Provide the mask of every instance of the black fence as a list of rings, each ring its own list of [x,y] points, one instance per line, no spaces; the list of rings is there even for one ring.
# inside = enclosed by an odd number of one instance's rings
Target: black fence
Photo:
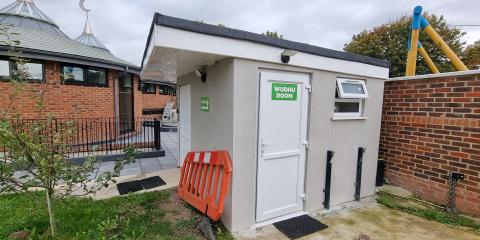
[[[131,147],[141,154],[144,153],[157,153],[162,151],[161,144],[161,122],[153,118],[137,118],[130,120],[121,120],[117,118],[86,118],[84,119],[23,119],[14,121],[12,125],[19,131],[26,134],[33,129],[32,126],[40,126],[44,141],[54,149],[68,158],[75,159],[85,158],[92,155],[103,156],[118,156],[123,154],[126,148]],[[8,147],[0,146],[0,158],[7,160],[11,158]],[[149,156],[161,156],[153,154],[146,154]],[[39,135],[38,131],[31,135]]]

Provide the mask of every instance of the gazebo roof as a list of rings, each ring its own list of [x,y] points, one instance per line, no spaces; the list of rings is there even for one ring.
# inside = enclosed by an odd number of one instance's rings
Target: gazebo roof
[[[15,0],[17,1],[1,9],[0,8],[0,12],[4,14],[17,15],[35,19],[51,24],[56,26],[56,24],[45,14],[39,9],[36,7],[33,0]]]

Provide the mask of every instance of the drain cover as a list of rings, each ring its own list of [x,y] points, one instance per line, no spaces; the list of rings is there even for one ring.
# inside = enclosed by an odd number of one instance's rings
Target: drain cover
[[[291,239],[296,239],[327,228],[328,226],[313,218],[307,215],[304,215],[278,222],[273,224],[278,230]]]

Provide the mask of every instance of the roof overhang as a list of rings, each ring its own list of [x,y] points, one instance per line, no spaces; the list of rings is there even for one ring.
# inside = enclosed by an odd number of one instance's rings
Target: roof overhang
[[[159,85],[165,85],[174,87],[176,86],[175,82],[167,82],[155,80],[142,79],[141,82],[143,83]]]
[[[21,48],[16,49],[20,52],[20,57],[31,59],[37,59],[68,63],[91,66],[110,69],[121,71],[125,71],[132,74],[140,75],[140,70],[138,67],[134,66],[119,65],[119,64],[110,61],[79,56],[67,54],[52,52],[33,49]],[[10,56],[13,55],[9,52],[10,48],[6,46],[0,46],[0,56]]]
[[[288,49],[299,51],[296,55],[292,57],[288,65],[321,70],[383,79],[387,79],[389,75],[389,63],[384,61],[347,53],[284,40],[271,39],[262,35],[180,19],[164,16],[156,13],[147,44],[142,65],[141,78],[175,83],[177,78],[193,71],[205,65],[209,65],[226,58],[237,58],[281,64],[281,54]]]
[[[176,36],[172,36],[166,28],[160,26],[156,26],[146,54],[143,67],[141,71],[141,78],[162,82],[167,82],[176,83],[178,77],[185,75],[201,67],[221,60],[227,57],[203,50],[194,46],[186,47],[190,44],[194,44],[195,40],[188,40],[181,44],[178,44],[181,39],[175,40]],[[182,31],[187,35],[188,35],[188,32]],[[176,29],[168,29],[172,31]],[[181,36],[182,38],[187,36]]]

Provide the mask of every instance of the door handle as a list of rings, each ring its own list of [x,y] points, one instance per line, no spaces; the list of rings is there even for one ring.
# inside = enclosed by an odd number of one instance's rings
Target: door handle
[[[265,150],[264,151],[265,146],[270,146],[274,144],[272,143],[270,143],[264,142],[264,138],[262,135],[261,140],[261,150],[262,154]]]

